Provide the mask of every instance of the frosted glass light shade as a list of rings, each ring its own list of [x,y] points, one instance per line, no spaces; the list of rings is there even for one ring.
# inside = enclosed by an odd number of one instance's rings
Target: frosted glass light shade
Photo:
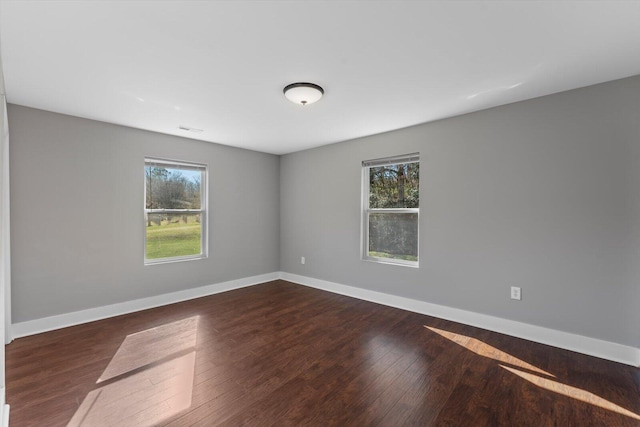
[[[286,86],[283,91],[287,99],[294,103],[302,105],[306,105],[314,103],[321,99],[324,92],[323,88],[313,83],[300,83],[294,83]]]

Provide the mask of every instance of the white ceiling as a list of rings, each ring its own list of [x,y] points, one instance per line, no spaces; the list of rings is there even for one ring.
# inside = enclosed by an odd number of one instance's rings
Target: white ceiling
[[[360,137],[614,79],[640,74],[640,1],[299,1],[84,1],[0,1],[0,43],[8,102],[57,112],[260,151],[281,154]],[[325,96],[318,103],[304,107],[292,104],[282,95],[283,86],[298,81],[310,81],[325,87]],[[181,125],[205,130],[198,134],[178,129]]]

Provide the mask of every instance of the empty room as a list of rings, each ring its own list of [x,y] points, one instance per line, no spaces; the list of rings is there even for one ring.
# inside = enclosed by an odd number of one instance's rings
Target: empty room
[[[217,426],[640,426],[640,1],[34,1],[0,0],[0,341],[0,427]]]

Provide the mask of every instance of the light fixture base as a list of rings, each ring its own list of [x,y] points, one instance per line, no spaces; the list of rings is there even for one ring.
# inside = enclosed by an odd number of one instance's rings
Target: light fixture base
[[[317,84],[305,82],[296,82],[288,85],[284,87],[283,92],[286,98],[292,102],[303,106],[317,102],[324,95],[324,89]]]

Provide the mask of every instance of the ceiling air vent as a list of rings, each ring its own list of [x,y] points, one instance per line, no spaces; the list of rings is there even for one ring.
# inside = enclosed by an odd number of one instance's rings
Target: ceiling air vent
[[[179,127],[180,131],[181,130],[198,133],[203,132],[203,130],[201,129],[194,128],[181,125]]]

